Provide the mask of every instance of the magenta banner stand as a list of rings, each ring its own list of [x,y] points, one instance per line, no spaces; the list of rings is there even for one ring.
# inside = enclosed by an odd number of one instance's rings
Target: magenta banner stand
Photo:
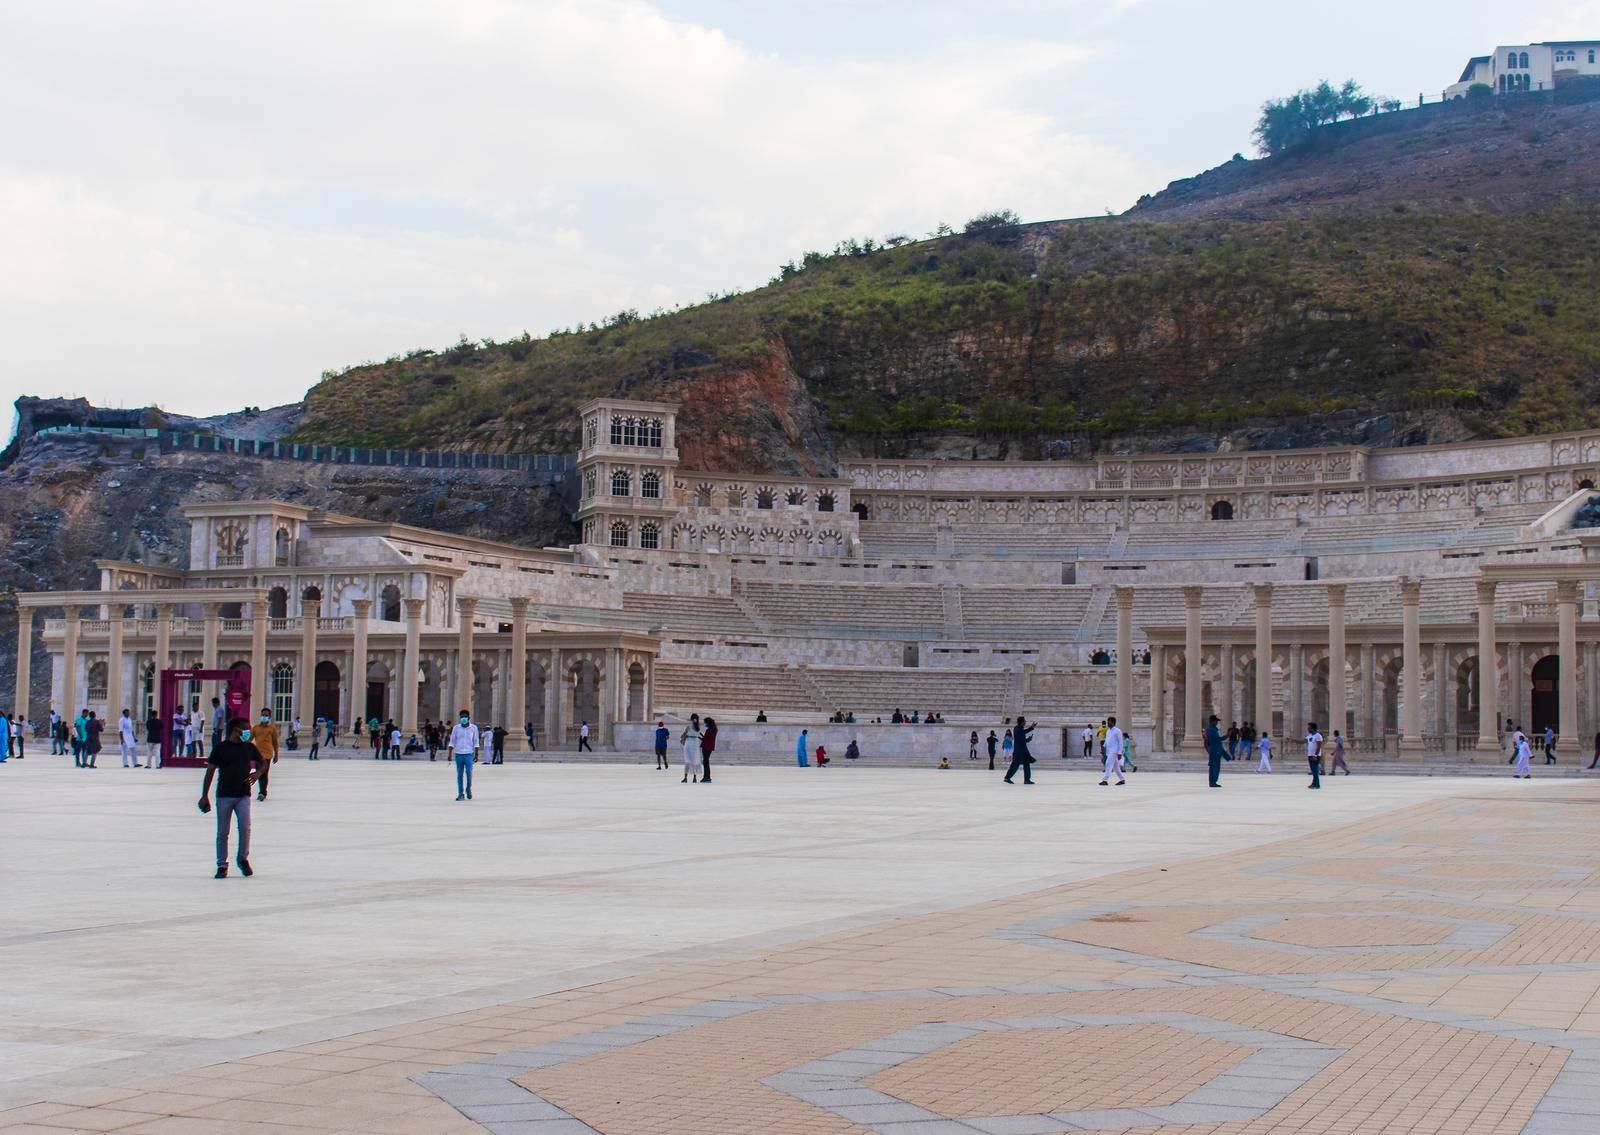
[[[182,683],[193,681],[219,681],[224,683],[223,702],[229,719],[243,717],[248,721],[250,713],[251,673],[247,670],[167,669],[160,672],[159,704],[162,723],[161,767],[201,768],[207,762],[202,758],[185,756],[178,751],[178,740],[173,735],[173,719],[181,704],[179,688]],[[200,711],[203,716],[202,729],[208,745],[210,726],[209,707],[203,705]]]

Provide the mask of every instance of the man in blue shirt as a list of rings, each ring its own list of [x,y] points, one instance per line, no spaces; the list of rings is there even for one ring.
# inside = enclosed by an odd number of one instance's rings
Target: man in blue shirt
[[[670,731],[665,725],[663,720],[659,720],[654,735],[654,744],[658,770],[668,768],[667,749],[670,738]]]
[[[1208,759],[1209,786],[1215,788],[1220,787],[1220,777],[1221,765],[1226,756],[1223,739],[1218,726],[1219,717],[1212,715],[1205,729],[1203,736]]]

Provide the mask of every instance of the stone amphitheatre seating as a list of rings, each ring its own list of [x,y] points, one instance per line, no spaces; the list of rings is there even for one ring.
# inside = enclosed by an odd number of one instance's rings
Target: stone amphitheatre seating
[[[963,586],[959,592],[964,637],[971,639],[1011,638],[1058,639],[1073,637],[1082,623],[1093,596],[1093,588],[1071,586],[1049,587],[1002,586],[984,588]]]
[[[1142,638],[1137,628],[1160,626],[1184,626],[1185,610],[1181,586],[1167,587],[1140,587],[1135,590],[1133,618],[1136,639]],[[1203,624],[1207,626],[1226,625],[1254,617],[1248,614],[1252,601],[1246,588],[1221,588],[1213,586],[1205,589],[1201,606]],[[1116,632],[1116,612],[1114,604],[1108,604],[1100,616],[1098,625],[1087,629],[1088,637],[1095,640],[1113,640]]]
[[[735,710],[752,715],[764,709],[769,715],[809,719],[817,717],[820,709],[808,688],[792,669],[776,666],[660,660],[654,668],[654,704],[658,710],[682,714]]]
[[[854,713],[858,720],[881,716],[887,719],[896,707],[906,712],[935,710],[945,716],[990,719],[1001,713],[1006,700],[1008,680],[1005,670],[947,670],[927,668],[892,669],[840,667],[809,667],[805,672],[822,693],[830,710],[843,709]]]
[[[755,634],[758,630],[746,614],[731,598],[723,596],[685,596],[630,592],[623,595],[623,609],[650,624],[677,630],[699,630],[720,634]]]
[[[1475,514],[1465,509],[1335,518],[1318,518],[1305,528],[1298,551],[1306,555],[1324,555],[1395,549],[1418,549],[1443,546],[1450,543],[1476,522]]]
[[[932,527],[923,523],[884,521],[863,521],[858,525],[864,553],[870,557],[893,556],[928,558],[935,556],[935,537]]]
[[[789,583],[742,579],[735,584],[738,592],[773,630],[827,637],[856,634],[896,637],[942,636],[945,619],[943,597],[938,586],[847,583]]]
[[[1125,549],[1118,559],[1182,558],[1282,553],[1294,549],[1299,533],[1291,521],[1254,522],[1248,521],[1230,521],[1177,525],[1135,525],[1130,529]]]
[[[1108,526],[1039,525],[958,525],[952,530],[953,545],[957,555],[978,556],[985,558],[1043,558],[1058,559],[1103,558],[1107,553],[1115,531]]]
[[[1501,506],[1487,511],[1479,517],[1476,524],[1459,535],[1454,544],[1458,546],[1482,546],[1512,543],[1519,540],[1521,528],[1532,523],[1551,508],[1548,502],[1533,504]]]

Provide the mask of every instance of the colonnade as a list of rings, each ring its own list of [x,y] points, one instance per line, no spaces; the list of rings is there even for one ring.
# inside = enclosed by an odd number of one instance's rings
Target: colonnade
[[[1395,636],[1400,644],[1399,746],[1402,756],[1418,757],[1430,746],[1429,736],[1445,734],[1449,723],[1446,664],[1451,646],[1476,642],[1478,706],[1475,747],[1485,753],[1501,750],[1500,723],[1507,719],[1528,725],[1528,694],[1523,687],[1524,642],[1500,643],[1495,618],[1496,588],[1501,581],[1543,578],[1553,583],[1555,617],[1554,654],[1559,658],[1556,732],[1577,742],[1582,704],[1593,724],[1600,727],[1600,674],[1596,673],[1596,643],[1590,638],[1579,653],[1578,616],[1582,579],[1600,572],[1600,564],[1530,565],[1486,570],[1476,582],[1476,630],[1470,639],[1457,628],[1441,628],[1431,646],[1436,709],[1432,721],[1424,722],[1424,662],[1422,624],[1422,580],[1399,579],[1400,626],[1361,624],[1358,660],[1353,667],[1346,615],[1347,583],[1324,583],[1328,617],[1324,634],[1306,624],[1276,629],[1273,620],[1273,583],[1250,583],[1254,600],[1253,643],[1236,627],[1205,627],[1201,611],[1206,585],[1183,587],[1184,617],[1181,640],[1173,628],[1145,628],[1151,651],[1150,715],[1155,750],[1166,750],[1170,651],[1182,650],[1183,722],[1177,748],[1192,753],[1203,749],[1201,668],[1211,647],[1223,680],[1214,688],[1213,707],[1223,724],[1243,718],[1270,730],[1277,702],[1274,639],[1284,658],[1283,729],[1300,731],[1311,715],[1305,701],[1307,647],[1326,647],[1329,663],[1325,731],[1348,728],[1352,669],[1359,669],[1363,686],[1356,736],[1376,736],[1385,732],[1378,703],[1385,686],[1376,673],[1379,646],[1390,648]],[[1121,586],[1114,591],[1117,614],[1117,714],[1125,720],[1131,717],[1134,588]],[[1250,714],[1234,699],[1240,653],[1246,651],[1254,670],[1254,709]],[[1508,687],[1510,711],[1502,713],[1500,687],[1502,670]],[[1537,642],[1547,637],[1524,623],[1523,635]]]

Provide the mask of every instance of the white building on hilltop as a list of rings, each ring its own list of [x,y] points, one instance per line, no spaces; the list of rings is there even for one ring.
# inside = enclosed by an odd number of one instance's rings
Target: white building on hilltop
[[[1500,46],[1490,55],[1470,58],[1457,82],[1446,88],[1444,98],[1449,99],[1465,97],[1474,85],[1482,84],[1496,94],[1549,90],[1564,82],[1585,77],[1600,76],[1600,38],[1583,41],[1551,41],[1533,44]]]

